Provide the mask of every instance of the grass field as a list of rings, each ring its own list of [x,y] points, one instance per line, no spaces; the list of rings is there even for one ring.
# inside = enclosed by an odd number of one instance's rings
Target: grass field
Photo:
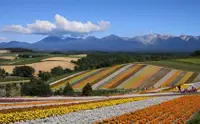
[[[29,80],[29,78],[23,77],[12,76],[8,76],[3,79],[0,79],[0,82],[15,81],[26,80]]]
[[[176,61],[179,61],[193,64],[200,64],[200,58],[188,58],[184,59],[180,59]]]
[[[141,63],[154,65],[159,66],[161,66],[169,68],[182,70],[187,71],[189,71],[200,72],[200,66],[195,64],[188,63],[172,60],[168,60],[164,61],[155,61],[143,62]]]

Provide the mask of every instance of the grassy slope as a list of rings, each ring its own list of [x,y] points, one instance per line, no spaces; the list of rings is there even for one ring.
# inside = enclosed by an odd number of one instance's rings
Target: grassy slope
[[[154,65],[166,67],[169,68],[182,70],[189,71],[200,72],[200,67],[199,65],[187,63],[173,60],[168,60],[164,61],[155,61],[143,62],[141,63]]]
[[[180,59],[176,61],[179,61],[193,64],[200,64],[200,58],[188,58],[184,59]]]
[[[77,73],[79,72],[75,72],[73,73],[69,73],[71,74],[67,73],[59,76],[53,77],[49,80],[46,82],[50,84],[51,83],[56,81],[67,77],[73,74]]]
[[[29,80],[29,78],[23,77],[12,76],[8,76],[3,79],[0,79],[0,82],[15,81],[26,80]]]

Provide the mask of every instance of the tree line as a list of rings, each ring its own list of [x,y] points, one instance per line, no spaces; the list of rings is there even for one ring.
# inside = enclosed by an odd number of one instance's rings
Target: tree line
[[[77,65],[75,69],[76,70],[83,70],[94,69],[111,66],[114,65],[127,63],[134,62],[152,61],[168,60],[173,59],[178,59],[188,57],[188,55],[187,54],[175,53],[177,54],[171,53],[91,53],[87,55],[88,56],[77,61],[71,61]]]

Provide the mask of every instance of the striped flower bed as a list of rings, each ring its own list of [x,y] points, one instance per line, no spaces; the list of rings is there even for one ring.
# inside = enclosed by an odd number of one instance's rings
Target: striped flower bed
[[[99,69],[97,70],[93,70],[87,71],[76,76],[74,76],[65,80],[58,82],[58,83],[51,86],[51,89],[55,91],[56,90],[61,89],[59,88],[64,88],[68,81],[70,84],[75,84],[75,83],[80,81],[92,75],[93,75],[103,69]]]
[[[179,70],[176,70],[176,71],[169,79],[165,81],[161,87],[165,87],[170,85],[175,79],[176,81],[176,78],[183,72]]]
[[[200,72],[193,81],[193,82],[197,82],[200,81]]]
[[[153,88],[154,84],[164,77],[164,76],[171,71],[169,70],[171,69],[163,68],[161,69],[156,73],[149,78],[147,79],[149,80],[145,80],[140,87],[140,88],[144,89],[145,88]]]
[[[68,105],[52,106],[45,106],[33,108],[28,108],[5,110],[7,111],[0,110],[0,123],[5,123],[18,122],[28,120],[40,119],[52,116],[61,115],[73,112],[84,110],[88,110],[98,108],[115,105],[122,104],[135,101],[147,99],[147,97],[139,97],[135,98],[127,98],[115,99],[92,102],[89,102],[77,104]]]
[[[91,83],[93,85],[101,79],[105,77],[106,76],[107,76],[117,70],[120,69],[121,65],[116,65],[118,66],[113,66],[105,69],[101,71],[100,72],[95,74],[95,75],[89,77],[82,81],[77,83],[74,85],[72,84],[73,87],[79,89],[84,87],[87,83]]]
[[[70,83],[73,87],[74,86],[87,79],[105,70],[105,68],[102,69],[94,70],[93,71],[93,72],[81,78],[80,79]]]
[[[158,88],[163,85],[163,83],[170,79],[170,77],[171,77],[175,74],[176,70],[172,70],[168,73],[162,78],[157,82],[154,84],[154,88]]]
[[[109,82],[104,86],[102,87],[105,88],[114,88],[121,84],[121,83],[127,79],[132,75],[145,66],[143,65],[138,64],[134,66],[133,66],[129,69],[126,71],[125,71],[119,75],[117,76]]]
[[[199,73],[198,72],[194,72],[192,75],[185,83],[192,83]]]
[[[67,81],[68,82],[72,84],[73,88],[80,89],[84,87],[87,83],[91,83],[93,89],[112,89],[116,88],[120,89],[124,88],[125,89],[134,89],[138,88],[143,89],[149,88],[154,89],[152,88],[169,87],[174,86],[180,84],[196,82],[200,79],[200,74],[196,72],[187,72],[180,70],[172,70],[168,68],[165,68],[157,66],[140,64],[126,64],[122,65],[119,65],[111,67],[94,70],[86,71],[82,73],[78,74],[57,82],[57,83],[51,85],[51,88],[54,90],[62,88],[66,85]]]
[[[152,124],[185,124],[190,117],[196,112],[200,109],[200,103],[199,105],[200,97],[199,95],[194,95],[192,96],[186,96],[173,100],[169,101],[156,105],[150,106],[150,107],[139,110],[132,113],[129,113],[121,115],[116,117],[105,119],[102,121],[97,122],[94,124],[132,124],[130,123],[139,124],[147,124],[145,123]]]
[[[131,64],[129,64],[121,68],[112,74],[98,82],[91,87],[94,89],[99,89],[100,88],[110,81],[114,78],[128,69],[132,66],[134,65]]]
[[[187,72],[187,74],[177,83],[178,85],[183,84],[186,82],[187,82],[188,79],[192,76],[193,72]]]
[[[188,73],[184,71],[178,76],[177,77],[177,78],[171,82],[168,86],[172,87],[176,86],[179,81]]]
[[[138,88],[143,82],[154,74],[161,69],[159,68],[161,67],[153,66],[150,65],[145,67],[137,73],[131,77],[126,81],[122,84],[124,86],[121,86],[125,89],[134,88]]]
[[[59,88],[63,85],[65,85],[67,81],[73,78],[78,77],[81,75],[82,75],[88,72],[89,71],[85,71],[85,72],[76,73],[76,74],[70,76],[55,82],[51,83],[50,85],[51,89],[55,90],[55,89]]]

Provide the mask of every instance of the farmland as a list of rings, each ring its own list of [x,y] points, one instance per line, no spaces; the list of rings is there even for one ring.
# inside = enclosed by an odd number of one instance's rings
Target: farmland
[[[64,68],[72,69],[73,70],[75,66],[76,65],[70,62],[72,61],[76,61],[82,57],[83,57],[87,56],[85,54],[77,55],[73,55],[55,54],[57,55],[46,53],[31,53],[27,52],[19,53],[10,53],[9,52],[10,56],[5,56],[8,54],[4,52],[4,53],[1,54],[0,58],[5,59],[9,59],[9,61],[5,61],[0,64],[2,64],[1,68],[4,68],[8,73],[12,73],[12,72],[15,67],[25,65],[33,67],[36,71],[36,75],[38,72],[39,71],[49,71],[53,68],[59,66],[63,67]],[[33,58],[20,58],[15,55],[19,55],[18,54],[28,55],[33,56],[37,56]]]
[[[52,89],[59,89],[64,86],[67,82],[71,83],[72,87],[76,89],[80,89],[89,82],[91,83],[93,88],[96,89],[141,89],[146,88],[144,89],[156,88],[173,86],[181,84],[190,83],[199,81],[199,78],[200,74],[196,72],[187,71],[181,70],[171,69],[159,66],[148,65],[144,64],[136,64],[132,63],[134,64],[126,64],[118,66],[114,66],[105,68],[98,70],[96,70],[88,71],[73,77],[73,76],[67,79],[56,82],[51,84]]]
[[[53,123],[51,122],[60,123],[64,123],[68,124],[73,123],[77,124],[84,123],[96,123],[94,124],[112,123],[117,124],[134,122],[135,123],[186,123],[186,121],[190,119],[190,117],[200,109],[200,105],[196,103],[198,103],[200,96],[198,95],[190,95],[182,96],[174,94],[173,96],[144,96],[136,97],[130,95],[118,96],[108,98],[104,97],[98,98],[88,97],[83,99],[77,98],[76,99],[64,98],[57,100],[56,97],[48,98],[16,98],[15,101],[24,101],[20,102],[11,104],[5,103],[0,105],[0,123],[12,123],[14,122],[18,124],[41,123]],[[6,99],[3,100],[6,101]]]
[[[40,82],[39,76],[34,79],[9,75],[2,79],[2,91],[3,96],[13,96],[14,93],[19,96],[21,92],[24,93],[31,91],[26,97],[14,97],[0,98],[0,123],[30,124],[47,123],[64,123],[69,124],[92,123],[96,124],[107,123],[119,124],[124,123],[186,123],[196,113],[193,120],[196,120],[200,107],[198,102],[200,98],[199,94],[182,94],[177,92],[178,90],[176,86],[179,85],[194,83],[199,88],[200,75],[199,67],[195,64],[173,60],[153,61],[137,62],[135,57],[129,56],[132,60],[128,60],[121,55],[100,54],[88,54],[73,55],[42,53],[19,53],[22,58],[16,58],[13,60],[3,62],[2,66],[7,72],[12,72],[13,67],[23,65],[27,65],[33,67],[36,71],[36,75],[39,70],[46,71],[50,71],[54,67],[60,66],[64,68],[70,68],[70,72],[66,71],[60,75],[52,77],[44,82]],[[84,89],[88,84],[91,85],[91,94],[87,95],[83,94]],[[65,90],[68,85],[72,86],[73,94],[65,94]],[[47,97],[43,94],[47,87],[47,85],[52,94]],[[2,53],[10,56],[14,56],[18,53]],[[185,85],[181,88],[188,88],[190,85]],[[21,84],[25,88],[20,88],[19,84]],[[33,91],[30,87],[36,88]],[[29,54],[34,57],[29,58]],[[84,60],[80,58],[84,56]],[[36,96],[38,97],[28,97],[30,96]],[[77,66],[76,70],[73,69]],[[6,70],[10,68],[10,71]]]
[[[154,65],[158,66],[162,66],[168,68],[183,70],[189,71],[200,72],[200,66],[195,64],[187,63],[174,60],[167,60],[163,61],[149,61],[143,62],[141,63]]]

